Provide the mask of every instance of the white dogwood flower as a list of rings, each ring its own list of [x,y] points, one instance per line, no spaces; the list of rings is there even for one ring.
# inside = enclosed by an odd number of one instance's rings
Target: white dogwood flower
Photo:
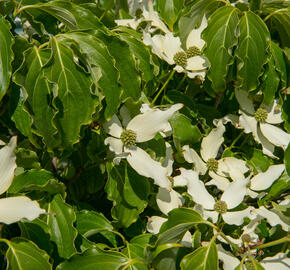
[[[0,223],[4,223],[9,224],[14,223],[24,218],[31,220],[37,218],[40,214],[45,213],[45,210],[40,208],[38,203],[25,196],[19,196],[15,197],[0,198]],[[6,192],[12,183],[14,176],[14,171],[17,167],[16,162],[16,157],[14,153],[16,146],[16,137],[12,137],[9,143],[0,150],[0,194]]]
[[[257,175],[248,177],[247,193],[246,194],[253,198],[256,198],[259,194],[255,191],[262,191],[268,189],[281,175],[285,169],[285,165],[283,164],[280,164],[276,165],[272,165],[264,172],[258,173]],[[214,185],[218,187],[218,189],[222,190],[223,191],[227,189],[231,182],[227,179],[217,177],[206,183],[206,185]]]
[[[216,123],[217,127],[211,130],[211,131],[207,136],[202,139],[200,152],[201,158],[194,149],[191,148],[187,145],[183,146],[183,154],[186,161],[195,165],[195,171],[196,171],[203,175],[208,171],[210,176],[220,182],[224,181],[227,182],[226,177],[230,177],[233,179],[239,179],[244,178],[244,174],[249,170],[246,165],[245,161],[238,159],[234,157],[225,157],[218,160],[216,158],[219,150],[224,140],[223,135],[225,131],[225,128],[221,120]]]
[[[157,55],[157,56],[171,65],[175,65],[174,69],[179,72],[186,72],[189,77],[193,78],[196,76],[205,77],[205,70],[209,65],[207,59],[201,55],[201,51],[205,43],[201,38],[201,33],[207,25],[206,17],[204,17],[200,26],[198,29],[193,29],[188,36],[186,43],[186,51],[182,49],[181,44],[179,37],[175,37],[172,32],[168,32],[164,35],[157,34],[152,37],[148,32],[143,31],[143,40],[144,44],[152,47],[152,52]]]
[[[158,186],[165,188],[170,189],[171,185],[167,176],[168,174],[167,168],[163,167],[160,163],[152,159],[149,154],[142,149],[135,146],[136,143],[149,141],[154,138],[156,134],[168,127],[168,121],[176,111],[182,108],[183,104],[175,104],[168,109],[163,111],[158,109],[149,110],[142,114],[136,116],[128,122],[126,128],[123,128],[120,121],[115,114],[110,121],[104,125],[105,129],[111,136],[105,139],[105,144],[108,145],[110,150],[118,155],[124,154],[131,167],[138,173],[143,176],[148,177],[153,179]]]
[[[241,110],[238,112],[240,113],[239,124],[244,130],[245,133],[252,133],[255,140],[262,145],[263,153],[273,158],[275,157],[273,154],[275,146],[282,147],[285,151],[290,141],[290,134],[286,133],[280,128],[275,125],[283,122],[281,115],[281,109],[277,106],[278,104],[276,100],[273,101],[271,105],[265,108],[261,107],[256,110],[255,109],[252,101],[250,100],[247,91],[235,89],[235,95],[240,105]]]
[[[228,187],[223,193],[219,201],[215,201],[213,196],[209,194],[203,182],[199,180],[198,173],[192,170],[187,170],[183,168],[180,168],[181,175],[174,178],[174,186],[183,185],[187,185],[187,191],[191,196],[193,200],[198,206],[194,209],[201,213],[205,219],[210,218],[216,223],[219,215],[221,215],[223,219],[227,224],[231,224],[240,225],[243,223],[245,217],[249,216],[251,212],[254,208],[250,207],[240,211],[228,211],[238,206],[243,200],[246,193],[246,187],[248,182],[243,179],[237,180],[231,183]]]

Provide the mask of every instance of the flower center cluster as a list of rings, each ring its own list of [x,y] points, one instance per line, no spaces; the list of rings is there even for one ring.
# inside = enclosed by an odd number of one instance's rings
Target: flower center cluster
[[[251,241],[251,236],[248,234],[243,234],[241,238],[243,242],[248,243]]]
[[[185,52],[181,51],[182,52],[178,52],[174,55],[173,59],[176,65],[178,65],[184,68],[186,67],[187,63],[187,56]]]
[[[134,145],[135,145],[136,141],[136,133],[134,131],[130,130],[124,130],[121,134],[120,138],[123,143],[126,147],[130,147]]]
[[[246,269],[249,270],[255,270],[256,268],[254,264],[252,263],[254,262],[248,261],[246,262],[245,263]]]
[[[258,123],[259,122],[265,122],[268,116],[268,114],[266,110],[265,109],[259,108],[254,114],[254,116]]]
[[[217,201],[214,206],[214,210],[217,212],[221,214],[225,214],[227,211],[227,205],[225,201]]]
[[[206,163],[207,168],[212,171],[217,171],[218,167],[218,161],[213,158],[210,158]]]
[[[200,55],[201,53],[200,49],[198,47],[194,46],[193,46],[189,48],[188,48],[186,52],[186,54],[188,58],[193,57],[197,55]]]

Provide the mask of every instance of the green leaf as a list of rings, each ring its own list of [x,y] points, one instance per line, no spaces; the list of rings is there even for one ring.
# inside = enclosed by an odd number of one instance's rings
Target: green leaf
[[[76,227],[79,233],[85,237],[87,238],[97,233],[101,233],[107,239],[115,244],[116,240],[114,234],[110,233],[114,229],[110,222],[101,214],[93,211],[90,211],[84,210],[76,214]]]
[[[34,243],[23,238],[15,238],[10,241],[2,239],[0,241],[5,242],[9,247],[7,251],[6,256],[8,264],[7,270],[27,270],[36,269],[51,270],[52,266],[49,262],[49,257],[45,251],[39,249]]]
[[[203,15],[206,14],[208,15],[217,9],[220,3],[220,1],[216,0],[200,0],[198,1],[194,1],[193,5],[190,7],[188,12],[181,17],[178,23],[180,35],[180,38],[183,44],[185,44],[187,37],[192,30],[194,28],[201,23]]]
[[[50,229],[51,240],[56,244],[59,256],[63,258],[68,258],[77,251],[74,242],[77,235],[77,231],[72,224],[76,221],[76,216],[71,206],[65,203],[60,194],[54,196],[53,200],[49,203],[47,212],[51,213],[47,218],[47,223]]]
[[[287,74],[286,63],[284,59],[283,51],[277,44],[272,41],[271,40],[270,47],[271,53],[274,60],[275,65],[275,69],[279,72],[280,76],[281,84],[281,88],[282,90],[286,88],[287,86]]]
[[[149,184],[148,179],[144,177],[139,175],[130,167],[125,162],[121,162],[119,166],[114,166],[113,164],[107,163],[108,182],[105,189],[109,200],[113,201],[113,207],[111,211],[112,217],[118,221],[119,226],[127,228],[134,222],[138,219],[140,213],[144,210],[147,205],[147,197],[149,193]]]
[[[224,7],[217,9],[211,16],[208,22],[208,27],[204,31],[202,36],[206,43],[206,46],[204,52],[205,56],[210,60],[210,66],[208,74],[209,79],[212,81],[212,86],[215,91],[221,91],[225,90],[226,86],[226,79],[228,71],[229,66],[233,64],[232,48],[237,44],[237,28],[239,19],[238,14],[239,10],[231,6],[224,6]]]
[[[263,103],[266,105],[270,105],[275,98],[275,95],[277,91],[279,86],[280,78],[279,74],[277,73],[275,69],[275,65],[273,57],[272,56],[266,66],[266,70],[262,78],[263,83],[262,81],[261,89],[263,93]]]
[[[140,41],[125,33],[119,33],[120,38],[126,42],[129,46],[131,51],[135,57],[135,59],[137,66],[138,70],[142,73],[142,79],[146,82],[150,81],[151,80],[158,74],[159,70],[159,66],[153,63],[149,48],[146,46]]]
[[[264,155],[262,151],[258,149],[253,149],[250,159],[248,159],[247,164],[254,167],[254,171],[258,173],[259,172],[265,172],[268,168],[269,166],[273,164],[273,162],[271,159]]]
[[[177,19],[183,7],[184,1],[185,0],[157,0],[158,10],[160,13],[161,18],[162,18],[172,31],[173,27],[173,26]]]
[[[131,97],[136,102],[139,98],[141,93],[140,88],[141,79],[136,69],[136,63],[134,59],[129,46],[125,42],[121,40],[116,37],[108,37],[105,39],[103,39],[108,48],[110,54],[115,60],[115,66],[118,70],[120,75],[119,81],[122,86],[122,100],[125,100]]]
[[[267,195],[258,201],[258,204],[259,206],[264,205],[268,202],[278,197],[284,192],[285,192],[290,189],[290,177],[285,170],[284,172],[280,178],[276,181],[274,183],[271,187]]]
[[[136,244],[128,243],[127,246],[122,252],[124,254],[130,259],[132,260],[136,260],[136,262],[133,267],[135,267],[132,269],[141,270],[149,270],[149,267],[147,266],[148,260],[146,260],[146,258],[144,254],[144,248]]]
[[[202,137],[202,135],[200,131],[197,126],[191,124],[191,120],[187,117],[184,115],[180,113],[175,113],[171,119],[169,121],[172,127],[173,131],[173,136],[175,147],[179,150],[183,145],[188,144],[192,144],[196,143],[200,141]]]
[[[38,136],[42,136],[45,143],[49,151],[51,151],[60,144],[60,139],[57,133],[56,125],[53,123],[53,119],[56,112],[51,103],[53,98],[52,85],[46,78],[42,69],[47,63],[51,55],[51,51],[47,49],[41,50],[36,47],[31,48],[24,52],[24,60],[21,67],[16,72],[14,75],[14,81],[25,89],[27,93],[27,106],[31,112],[30,116],[32,119],[34,127],[37,131]],[[22,119],[26,121],[22,123],[19,121],[15,123],[21,123],[21,128],[26,122],[28,125],[30,119],[25,114],[26,110],[26,106],[22,108],[20,106],[21,111],[15,116],[22,114]],[[25,127],[19,130],[33,142],[33,139]],[[19,116],[18,118],[14,120],[19,120]]]
[[[37,154],[33,151],[30,150],[26,148],[20,148],[18,147],[16,152],[17,162],[17,166],[26,169],[39,169],[41,166],[39,162]]]
[[[12,74],[12,68],[11,64],[13,59],[13,54],[12,50],[13,38],[12,34],[10,32],[10,26],[8,22],[0,15],[0,101],[1,101],[7,90],[9,86],[10,82],[10,78]]]
[[[290,47],[290,20],[289,7],[287,8],[277,10],[279,11],[275,10],[272,14],[268,15],[271,16],[271,20],[272,20],[274,25],[278,32],[281,40],[282,42],[283,47]]]
[[[286,95],[285,99],[282,106],[282,119],[285,120],[284,126],[287,131],[290,132],[290,95]]]
[[[105,119],[111,119],[112,115],[116,113],[120,103],[121,88],[118,83],[119,73],[115,66],[115,61],[109,53],[107,48],[103,42],[99,39],[93,36],[84,33],[72,32],[73,33],[66,34],[65,37],[75,40],[79,45],[81,52],[86,54],[87,58],[94,81],[97,86],[101,88],[106,98],[105,100],[107,105],[105,109]]]
[[[80,126],[91,123],[91,116],[95,109],[97,103],[95,97],[92,95],[90,90],[92,82],[90,76],[89,76],[75,64],[72,51],[63,43],[59,40],[53,37],[51,40],[51,44],[53,53],[51,64],[46,66],[44,70],[45,75],[50,82],[52,82],[57,90],[54,97],[53,104],[57,109],[58,111],[54,119],[55,124],[61,134],[62,142],[62,146],[65,148],[70,148],[71,146],[79,141]]]
[[[64,184],[55,179],[52,173],[48,171],[41,169],[43,170],[37,170],[34,169],[27,171],[14,177],[14,179],[11,185],[8,190],[9,193],[14,193],[25,192],[35,190],[45,191],[49,193],[54,194],[59,193],[64,194],[65,190],[65,188]]]
[[[87,270],[116,270],[120,269],[120,267],[125,265],[128,261],[126,257],[120,253],[114,252],[107,252],[94,249],[90,249],[79,255],[75,255],[67,261],[64,262],[57,266],[56,270],[80,270],[78,269]]]
[[[186,231],[190,229],[193,225],[205,222],[199,213],[191,209],[181,207],[183,208],[178,208],[174,209],[168,213],[168,221],[165,222],[162,226],[160,230],[160,233],[156,243],[156,246],[168,243],[175,243],[181,240]]]
[[[250,91],[256,89],[258,83],[258,79],[261,75],[263,71],[262,67],[267,60],[266,52],[269,45],[270,37],[267,27],[260,17],[250,11],[244,13],[243,17],[240,20],[239,25],[240,31],[238,44],[235,55],[237,60],[237,86],[242,87]]]
[[[180,265],[182,270],[188,270],[192,269],[201,270],[215,270],[219,269],[218,264],[218,260],[217,249],[216,245],[214,241],[211,241],[208,246],[200,247],[193,252],[185,256],[182,260]]]
[[[48,226],[45,222],[39,219],[36,219],[32,221],[23,220],[17,224],[20,228],[21,232],[21,236],[26,238],[30,240],[36,244],[40,249],[45,250],[49,255],[52,251],[53,247],[51,241],[50,243],[50,238]]]
[[[289,177],[290,175],[290,143],[284,153],[284,161],[286,168],[286,170],[288,174]]]

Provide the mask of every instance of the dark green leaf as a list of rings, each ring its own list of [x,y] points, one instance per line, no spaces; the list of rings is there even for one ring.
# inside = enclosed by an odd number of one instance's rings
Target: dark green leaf
[[[87,270],[118,270],[122,266],[123,266],[128,262],[127,258],[120,253],[114,252],[106,252],[94,249],[85,251],[83,254],[78,255],[74,255],[71,259],[65,262],[60,264],[55,270],[80,270],[78,269]]]
[[[271,15],[271,19],[273,22],[279,34],[280,38],[282,42],[283,47],[290,47],[290,21],[289,6],[288,8],[282,9],[281,9],[278,11],[275,10]]]
[[[80,45],[81,52],[85,53],[88,59],[90,70],[92,74],[95,84],[100,87],[106,97],[106,101],[105,118],[110,119],[114,113],[115,114],[120,103],[121,88],[118,83],[119,74],[115,66],[115,61],[110,55],[107,48],[101,40],[91,35],[83,33],[74,32],[66,35],[65,36],[76,41]]]
[[[286,168],[287,174],[288,172],[288,176],[290,176],[290,143],[284,153],[284,160]]]
[[[250,11],[245,12],[239,23],[240,32],[238,44],[235,55],[237,59],[237,82],[238,86],[248,90],[249,91],[256,89],[258,83],[258,79],[261,75],[263,71],[262,68],[265,63],[267,59],[266,51],[269,45],[270,37],[269,32],[265,24],[259,16]]]
[[[206,47],[204,52],[206,57],[210,60],[210,66],[208,74],[209,79],[212,81],[212,85],[213,89],[217,91],[221,91],[225,90],[226,86],[226,79],[228,71],[228,67],[233,64],[232,48],[237,44],[237,38],[238,14],[238,9],[231,6],[226,6],[216,10],[211,16],[208,22],[208,27],[204,31],[202,36],[206,43]]]
[[[10,32],[10,26],[8,22],[0,15],[0,101],[1,101],[7,90],[9,86],[10,82],[10,78],[12,74],[12,69],[11,64],[13,57],[12,47],[13,41],[13,37]]]
[[[23,238],[15,238],[10,241],[3,239],[1,241],[6,243],[9,247],[6,254],[6,257],[8,261],[8,265],[7,270],[27,270],[36,269],[51,270],[52,266],[49,262],[49,257],[45,251],[39,249],[34,243]]]
[[[25,172],[16,176],[13,181],[11,186],[9,188],[8,192],[11,193],[28,192],[26,191],[37,190],[46,191],[52,194],[58,193],[62,193],[62,195],[65,191],[65,187],[64,184],[60,182],[55,179],[52,173],[44,170],[37,170],[33,169]]]
[[[76,216],[71,206],[65,203],[60,195],[55,195],[53,199],[48,206],[48,212],[51,213],[47,218],[47,222],[50,230],[51,239],[57,246],[59,256],[63,258],[68,258],[77,251],[76,250],[74,242],[77,235],[77,231],[72,224],[76,221]]]

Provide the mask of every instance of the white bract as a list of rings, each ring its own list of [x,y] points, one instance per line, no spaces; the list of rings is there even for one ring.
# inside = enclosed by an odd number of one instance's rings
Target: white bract
[[[240,127],[243,128],[245,133],[252,133],[255,140],[262,145],[263,153],[273,158],[275,157],[273,153],[275,146],[282,147],[285,151],[290,141],[290,134],[286,133],[280,128],[275,125],[283,122],[281,115],[281,111],[276,100],[273,101],[271,105],[265,108],[261,107],[255,110],[253,103],[249,98],[247,92],[243,90],[237,90],[236,88],[235,93],[236,97],[240,105],[241,110],[239,111],[240,115],[239,122]]]
[[[37,218],[41,214],[46,212],[40,208],[38,203],[25,196],[19,196],[17,197],[12,197],[4,198],[0,199],[0,222],[8,224],[14,223],[24,218],[31,220]],[[0,194],[6,192],[12,183],[14,176],[14,171],[17,167],[16,162],[16,157],[14,153],[16,146],[16,137],[12,137],[9,143],[0,150]]]
[[[123,128],[117,116],[113,115],[112,119],[104,126],[108,134],[112,136],[105,139],[105,144],[109,146],[110,150],[114,152],[118,155],[123,154],[133,169],[141,175],[154,179],[155,183],[161,187],[168,189],[171,189],[171,184],[168,178],[168,170],[159,163],[151,158],[150,155],[140,148],[135,146],[135,143],[148,141],[154,138],[156,134],[168,128],[168,121],[176,111],[182,108],[183,104],[175,104],[168,109],[163,111],[158,109],[149,110],[142,114],[136,116],[128,122],[126,128]]]
[[[157,34],[152,37],[151,34],[144,31],[143,34],[143,40],[144,44],[151,46],[153,53],[163,60],[165,60],[168,64],[173,65],[175,64],[175,70],[179,72],[186,72],[189,77],[193,78],[199,75],[203,80],[205,76],[205,70],[209,65],[207,59],[201,55],[201,51],[205,43],[201,38],[201,32],[205,29],[207,25],[207,21],[204,15],[201,25],[198,29],[193,29],[188,36],[186,43],[186,51],[182,50],[181,43],[179,37],[175,37],[172,32],[168,32],[164,35]]]
[[[194,202],[197,203],[195,210],[201,213],[205,219],[210,218],[216,223],[220,214],[225,222],[229,224],[241,225],[243,222],[245,217],[249,216],[251,212],[254,208],[250,207],[240,211],[228,211],[238,206],[243,200],[246,193],[246,187],[248,182],[243,179],[237,180],[231,183],[228,187],[223,193],[219,201],[216,201],[213,196],[209,194],[203,182],[199,180],[198,173],[192,170],[187,170],[183,168],[180,168],[181,173],[182,174],[174,178],[174,186],[187,185],[187,191],[191,196]]]
[[[249,182],[247,186],[247,193],[250,197],[255,198],[258,196],[258,193],[254,191],[262,191],[268,189],[281,175],[285,169],[285,165],[284,164],[280,164],[278,165],[272,165],[264,172],[259,173],[256,175],[252,177],[251,176],[247,178]],[[218,187],[219,189],[224,191],[229,186],[231,182],[227,179],[217,177],[206,183],[206,185],[214,185]],[[234,166],[233,169],[235,169]]]
[[[210,176],[214,179],[219,182],[227,182],[226,177],[230,177],[235,180],[244,178],[244,174],[249,170],[246,165],[245,161],[238,159],[234,157],[227,157],[216,160],[217,155],[220,148],[224,140],[223,135],[225,131],[225,128],[221,120],[217,122],[217,127],[213,129],[207,136],[203,138],[200,151],[201,157],[197,154],[195,150],[191,148],[187,145],[183,146],[183,154],[186,161],[195,165],[195,171],[196,171],[203,175],[208,171]]]

